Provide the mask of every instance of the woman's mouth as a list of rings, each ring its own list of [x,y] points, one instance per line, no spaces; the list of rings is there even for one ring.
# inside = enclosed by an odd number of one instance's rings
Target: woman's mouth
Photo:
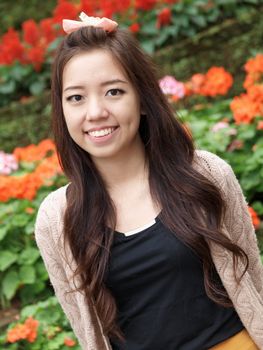
[[[93,137],[96,137],[97,138],[105,136],[110,134],[115,130],[116,130],[117,127],[113,127],[109,128],[101,129],[99,130],[89,131],[88,134],[89,135]]]

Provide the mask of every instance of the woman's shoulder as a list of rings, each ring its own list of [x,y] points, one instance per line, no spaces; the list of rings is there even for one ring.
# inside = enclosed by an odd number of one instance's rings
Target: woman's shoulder
[[[60,229],[58,228],[62,227],[63,221],[63,217],[66,206],[66,192],[68,185],[66,185],[48,194],[42,202],[38,210],[35,226],[35,230],[36,234],[40,233],[47,230],[59,233]]]
[[[204,150],[196,150],[195,153],[193,163],[194,168],[203,175],[213,181],[218,187],[222,189],[226,184],[226,179],[235,177],[231,167],[227,162],[215,154]]]
[[[55,208],[56,213],[59,209],[59,211],[64,210],[66,203],[66,192],[68,187],[68,183],[67,185],[61,187],[51,192],[45,197],[40,206],[39,209],[40,212],[43,211],[53,212]]]

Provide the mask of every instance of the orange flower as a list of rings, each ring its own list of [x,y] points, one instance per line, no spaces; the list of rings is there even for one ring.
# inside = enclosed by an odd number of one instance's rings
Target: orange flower
[[[68,337],[64,339],[64,345],[69,346],[67,347],[72,347],[76,345],[76,342],[72,339]]]
[[[17,148],[14,153],[18,160],[29,161],[34,162],[36,159],[39,163],[33,172],[22,176],[0,176],[0,201],[5,202],[12,198],[25,199],[32,200],[36,195],[39,188],[44,185],[51,185],[55,176],[62,173],[62,170],[59,164],[56,152],[54,152],[54,145],[52,141],[48,140],[44,140],[37,145],[33,145],[23,148]],[[48,151],[51,151],[51,155],[47,157]]]
[[[29,214],[33,214],[35,211],[35,209],[31,207],[27,207],[26,209],[25,207],[25,212]]]
[[[263,103],[263,85],[253,85],[247,89],[247,93],[249,97],[251,100],[256,102]]]
[[[258,229],[260,225],[260,220],[256,212],[253,208],[249,206],[248,209],[252,219],[253,224],[256,230],[257,229]]]
[[[231,74],[227,72],[224,68],[220,67],[211,67],[207,72],[205,76],[204,83],[201,85],[199,93],[202,95],[207,96],[225,95],[231,87],[233,83],[233,78]]]
[[[262,77],[262,73],[258,72],[247,73],[244,83],[243,82],[243,86],[246,90],[247,89],[251,86],[260,81],[261,77]]]
[[[258,54],[253,58],[249,59],[246,63],[244,67],[246,72],[251,73],[253,73],[258,72],[263,73],[263,54]]]
[[[254,102],[245,94],[242,94],[239,96],[234,97],[234,98],[230,104],[230,107],[233,113],[233,114],[236,124],[250,124],[258,113],[258,104]]]
[[[33,145],[33,144],[22,148],[20,147],[14,148],[16,149],[12,152],[16,157],[18,161],[32,162],[35,161],[42,160],[49,151],[55,151],[55,146],[52,140],[48,139],[41,141],[38,145]]]
[[[23,323],[25,324],[18,324],[7,332],[7,342],[12,343],[16,342],[20,340],[26,340],[32,344],[35,340],[37,336],[37,331],[39,322],[31,317],[30,317]]]
[[[157,28],[161,28],[163,26],[167,25],[171,23],[171,19],[172,15],[170,8],[166,7],[159,12],[157,19]]]
[[[189,95],[193,93],[199,93],[201,86],[204,84],[205,80],[205,75],[200,73],[197,73],[192,76],[190,81],[185,84],[187,87],[187,95]]]

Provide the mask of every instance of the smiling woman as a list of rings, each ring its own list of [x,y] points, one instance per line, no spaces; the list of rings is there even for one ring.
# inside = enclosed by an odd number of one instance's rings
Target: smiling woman
[[[123,69],[110,53],[104,50],[94,50],[89,53],[81,53],[71,58],[65,67],[63,74],[63,85],[62,104],[66,123],[70,134],[73,140],[83,149],[88,152],[94,163],[99,162],[99,158],[107,158],[123,160],[129,158],[140,149],[143,154],[143,147],[139,134],[140,114],[141,114],[139,97],[135,89],[129,80]]]
[[[245,200],[231,168],[222,160],[209,152],[194,150],[192,139],[174,115],[159,86],[154,66],[130,33],[113,24],[99,18],[90,20],[84,16],[84,22],[70,23],[70,33],[63,41],[58,49],[53,66],[52,89],[53,123],[55,139],[62,167],[69,180],[69,184],[50,194],[41,204],[36,223],[36,239],[58,298],[84,350],[175,350],[197,350],[223,346],[225,350],[233,350],[233,341],[241,350],[263,349],[263,271],[252,223]]]

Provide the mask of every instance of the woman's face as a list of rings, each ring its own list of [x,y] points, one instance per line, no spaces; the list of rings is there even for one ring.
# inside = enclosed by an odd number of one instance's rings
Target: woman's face
[[[62,104],[65,120],[70,134],[73,140],[95,160],[98,158],[104,158],[127,157],[141,142],[138,129],[139,127],[141,110],[139,97],[133,86],[127,77],[124,70],[111,54],[101,49],[97,49],[89,52],[81,53],[71,58],[64,68],[62,80]]]

